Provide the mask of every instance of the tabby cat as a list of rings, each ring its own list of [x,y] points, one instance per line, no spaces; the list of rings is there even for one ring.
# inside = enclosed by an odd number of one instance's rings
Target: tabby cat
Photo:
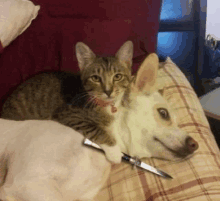
[[[110,57],[102,57],[96,56],[88,46],[81,42],[76,43],[76,56],[78,61],[78,65],[80,69],[80,73],[76,74],[65,72],[46,72],[38,74],[21,84],[8,98],[4,104],[1,116],[2,118],[16,120],[39,119],[52,119],[70,127],[80,132],[88,138],[98,143],[111,146],[115,145],[115,139],[112,137],[107,129],[108,126],[114,118],[114,113],[117,112],[117,105],[119,105],[131,80],[131,71],[133,52],[133,43],[127,40],[114,56]]]

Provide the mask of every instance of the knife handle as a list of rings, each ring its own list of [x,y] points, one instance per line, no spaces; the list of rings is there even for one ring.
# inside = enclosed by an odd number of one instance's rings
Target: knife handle
[[[131,159],[132,157],[122,152],[123,154],[122,158],[124,161],[131,162]]]
[[[97,144],[86,138],[85,140],[84,138],[83,144],[96,149],[97,150],[105,154],[104,150]]]
[[[85,140],[84,138],[83,144],[89,146],[93,147],[101,151],[103,151],[101,147],[97,144],[86,138]]]
[[[135,156],[134,158],[122,152],[123,154],[122,159],[127,162],[132,163],[130,164],[135,165],[139,162],[137,158]],[[103,152],[104,152],[101,147],[97,144],[93,142],[86,138],[85,140],[84,138],[83,144],[89,146],[90,146],[99,150]]]

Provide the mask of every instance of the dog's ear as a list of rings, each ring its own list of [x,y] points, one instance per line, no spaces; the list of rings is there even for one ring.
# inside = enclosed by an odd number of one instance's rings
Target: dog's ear
[[[137,73],[135,81],[134,86],[136,89],[136,90],[141,91],[148,93],[150,93],[156,90],[155,87],[156,83],[157,73],[159,66],[159,61],[158,57],[155,53],[151,53],[153,54],[148,55],[141,65]]]
[[[158,91],[161,95],[162,97],[164,94],[164,87],[163,89],[159,89]]]
[[[167,57],[165,61],[165,63],[175,64],[170,57]]]

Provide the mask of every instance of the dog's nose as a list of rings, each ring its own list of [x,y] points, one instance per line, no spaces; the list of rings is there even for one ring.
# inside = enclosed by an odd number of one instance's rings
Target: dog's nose
[[[187,137],[186,142],[186,146],[187,146],[190,153],[192,153],[196,150],[197,150],[199,146],[197,142],[191,137]]]

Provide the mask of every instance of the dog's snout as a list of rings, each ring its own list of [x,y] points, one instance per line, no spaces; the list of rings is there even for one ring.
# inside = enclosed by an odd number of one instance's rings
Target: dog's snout
[[[190,153],[192,153],[196,150],[197,150],[199,146],[197,142],[191,137],[187,137],[186,142],[186,146],[187,146]]]

